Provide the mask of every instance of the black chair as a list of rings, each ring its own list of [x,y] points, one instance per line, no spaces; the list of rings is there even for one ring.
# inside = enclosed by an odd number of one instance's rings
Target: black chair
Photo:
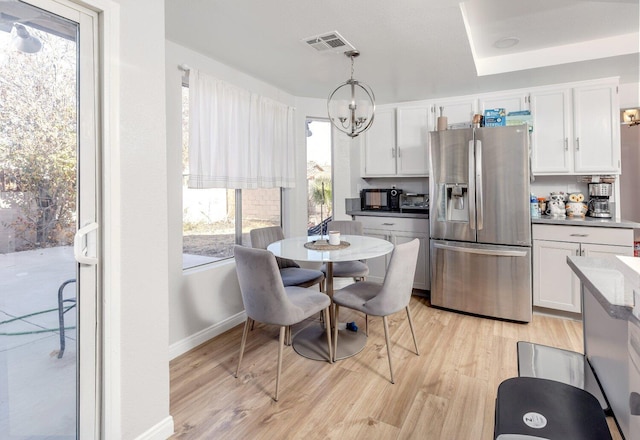
[[[62,358],[65,350],[65,335],[64,314],[76,306],[76,298],[70,298],[64,299],[63,294],[65,287],[70,284],[76,283],[76,279],[70,279],[63,282],[60,286],[58,290],[58,308],[59,326],[60,348],[58,355],[58,359]],[[64,303],[72,303],[65,308]]]

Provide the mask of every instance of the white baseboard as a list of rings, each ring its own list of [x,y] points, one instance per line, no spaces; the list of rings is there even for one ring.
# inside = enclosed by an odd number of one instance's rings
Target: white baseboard
[[[219,323],[213,325],[175,343],[170,345],[169,350],[169,358],[171,360],[185,353],[203,343],[213,338],[242,323],[246,320],[246,313],[242,311],[230,317]]]
[[[136,438],[136,440],[165,440],[172,436],[174,432],[174,426],[173,419],[170,415],[160,422]]]

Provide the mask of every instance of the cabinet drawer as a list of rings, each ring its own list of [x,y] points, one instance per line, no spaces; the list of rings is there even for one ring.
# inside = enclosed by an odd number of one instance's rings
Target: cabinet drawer
[[[364,229],[373,229],[385,231],[405,231],[423,233],[428,234],[429,230],[428,229],[429,219],[389,217],[363,216],[356,216],[356,220],[361,221]]]
[[[572,226],[544,225],[536,224],[532,226],[532,236],[533,240],[543,240],[560,241],[580,243],[587,243],[604,244],[622,246],[632,246],[633,242],[633,230],[621,228],[594,227]]]

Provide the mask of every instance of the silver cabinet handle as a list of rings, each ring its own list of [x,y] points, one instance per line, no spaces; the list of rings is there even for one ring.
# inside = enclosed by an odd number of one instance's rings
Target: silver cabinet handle
[[[392,158],[395,158],[396,156],[396,149],[394,148],[391,149],[392,153]]]
[[[565,151],[568,151],[569,149],[568,143],[568,139],[566,136],[564,140],[565,146]]]
[[[397,151],[397,157],[400,158],[401,156],[401,150],[398,146]]]
[[[384,222],[386,223],[382,223],[382,225],[387,226],[392,226],[396,224],[394,223],[388,223]]]
[[[579,151],[580,149],[580,144],[579,137],[577,137],[576,140],[576,150]]]
[[[587,237],[590,235],[588,234],[580,234],[574,233],[576,234],[570,234],[570,236],[575,237]]]

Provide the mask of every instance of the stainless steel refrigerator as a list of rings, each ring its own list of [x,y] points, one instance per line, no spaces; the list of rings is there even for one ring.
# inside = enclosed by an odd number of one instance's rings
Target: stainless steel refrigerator
[[[440,307],[487,316],[525,322],[530,322],[532,314],[532,294],[529,148],[527,125],[517,126],[448,130],[430,133],[430,145],[431,165],[429,181],[430,191],[431,303]]]

